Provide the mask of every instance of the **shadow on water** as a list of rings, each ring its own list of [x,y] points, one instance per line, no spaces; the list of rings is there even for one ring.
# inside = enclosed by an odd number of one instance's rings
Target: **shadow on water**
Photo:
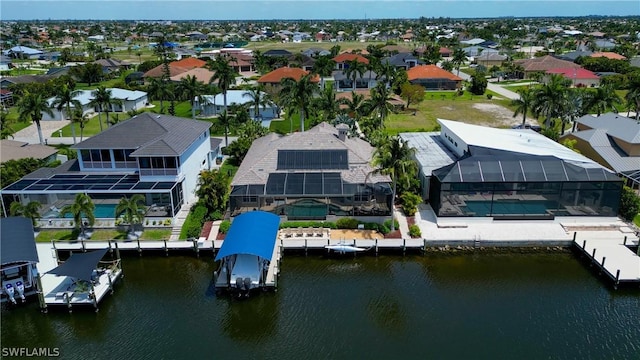
[[[217,301],[218,306],[225,304],[225,311],[220,324],[224,334],[234,340],[248,343],[257,344],[268,341],[276,332],[278,320],[278,316],[277,295],[269,292],[254,293],[251,298],[238,300],[230,296],[221,295]]]

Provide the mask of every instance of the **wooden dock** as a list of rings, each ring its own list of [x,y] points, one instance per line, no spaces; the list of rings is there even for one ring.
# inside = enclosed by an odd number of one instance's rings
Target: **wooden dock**
[[[136,251],[141,255],[143,251],[163,251],[167,255],[172,251],[180,250],[185,251],[193,250],[198,256],[200,251],[214,251],[213,242],[203,238],[199,239],[179,240],[137,240],[133,241],[125,240],[109,240],[105,241],[87,240],[70,241],[56,240],[51,241],[55,251],[61,250],[68,251],[81,251],[85,252],[89,250],[102,249],[108,248],[112,251]]]
[[[587,240],[578,238],[574,237],[574,245],[582,254],[588,258],[591,263],[597,266],[600,272],[613,282],[614,288],[621,284],[640,284],[640,256],[632,251],[628,246],[637,245],[638,241],[631,241],[626,238],[618,240],[614,239],[591,239]]]

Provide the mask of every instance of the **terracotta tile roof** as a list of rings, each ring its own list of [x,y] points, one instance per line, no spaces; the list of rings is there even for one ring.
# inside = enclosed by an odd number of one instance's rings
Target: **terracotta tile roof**
[[[209,70],[205,68],[195,68],[190,70],[189,70],[170,77],[171,81],[179,81],[184,78],[188,76],[195,76],[198,81],[208,84],[211,78],[214,74],[214,72]]]
[[[551,69],[546,72],[549,74],[560,74],[569,79],[599,79],[599,77],[594,73],[586,69],[582,68],[559,68],[557,69]]]
[[[441,54],[452,54],[453,52],[453,51],[449,49],[444,47],[440,47],[439,52]]]
[[[436,78],[440,79],[445,78],[451,80],[458,81],[462,81],[463,79],[457,76],[452,73],[440,68],[435,65],[420,65],[412,68],[407,71],[407,76],[409,81],[419,79],[427,79]]]
[[[258,78],[258,83],[280,83],[281,80],[285,78],[292,78],[297,81],[301,79],[305,75],[310,73],[300,68],[281,67],[268,73],[264,75],[259,79]],[[315,82],[319,82],[319,78],[316,74],[311,81]]]
[[[366,64],[369,64],[369,60],[361,55],[357,54],[347,53],[342,53],[333,58],[333,60],[337,63],[341,63],[349,61],[358,60],[356,61],[362,62]]]
[[[191,69],[192,68],[200,68],[205,66],[206,62],[202,60],[196,58],[190,57],[186,58],[184,58],[178,61],[173,61],[175,62],[170,63],[170,66],[174,66]]]
[[[161,64],[155,67],[156,68],[151,69],[144,73],[143,77],[146,78],[150,77],[154,78],[158,78],[163,76],[164,69],[163,68],[163,64]],[[175,76],[190,70],[190,68],[185,68],[176,66],[172,66],[170,63],[169,70],[170,74],[168,75],[171,77]]]
[[[555,57],[549,55],[541,57],[532,59],[517,60],[513,62],[516,64],[523,66],[525,72],[546,71],[551,69],[564,68],[580,68],[581,66],[572,62],[555,58]]]
[[[591,53],[591,57],[605,57],[609,59],[622,60],[626,60],[626,57],[623,56],[613,52],[596,52],[592,54]]]

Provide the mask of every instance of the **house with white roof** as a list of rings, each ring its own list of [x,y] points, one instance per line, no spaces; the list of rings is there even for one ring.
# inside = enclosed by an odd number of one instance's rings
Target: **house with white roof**
[[[24,46],[19,45],[3,51],[3,55],[6,55],[13,58],[28,59],[32,59],[37,60],[43,53],[43,51],[36,49]]]
[[[135,91],[117,88],[108,88],[107,90],[111,91],[111,98],[120,100],[123,104],[113,104],[109,110],[111,112],[126,112],[130,110],[138,110],[144,108],[148,102],[148,97],[146,92],[136,90]],[[91,102],[94,98],[94,90],[79,90],[78,94],[74,99],[79,101],[83,109],[83,114],[94,112],[100,110],[90,105]],[[52,97],[47,100],[53,113],[53,117],[43,112],[43,121],[56,120],[61,120],[66,117],[64,110],[59,111],[51,105],[55,102],[55,97]]]
[[[623,181],[613,172],[583,155],[579,154],[548,138],[531,130],[489,128],[450,120],[437,119],[442,131],[429,133],[403,133],[399,135],[416,149],[415,158],[418,164],[423,196],[430,204],[437,216],[450,217],[492,217],[496,219],[551,219],[557,216],[617,216]]]
[[[194,105],[200,111],[202,116],[213,116],[218,115],[224,112],[224,96],[222,93],[214,96],[212,95],[204,95],[200,97],[196,97]],[[255,106],[249,105],[252,101],[248,90],[227,90],[227,105],[242,105],[246,106],[250,117],[254,119],[258,118],[258,114],[255,110]],[[263,120],[271,120],[278,117],[278,109],[276,104],[272,102],[273,103],[259,106],[259,118]],[[263,97],[267,95],[266,93],[262,93]]]

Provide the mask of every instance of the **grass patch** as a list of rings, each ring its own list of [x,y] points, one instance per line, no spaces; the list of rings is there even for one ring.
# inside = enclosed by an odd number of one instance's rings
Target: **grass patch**
[[[234,177],[239,167],[239,166],[232,164],[229,160],[225,160],[223,164],[222,164],[220,168],[220,172],[225,172],[229,174],[230,178]]]
[[[639,214],[634,217],[633,222],[635,225],[640,227],[640,214]]]
[[[183,101],[181,102],[175,102],[175,116],[179,117],[190,118],[192,117],[191,109],[191,105],[189,101]],[[160,101],[152,101],[151,103],[156,106],[152,108],[146,110],[155,113],[160,113],[161,111]],[[164,109],[164,114],[168,114],[168,110],[170,105],[170,101],[163,101]]]
[[[36,238],[36,242],[50,242],[53,240],[73,240],[77,239],[78,231],[74,229],[66,229],[62,230],[42,230]],[[93,233],[91,240],[101,241],[110,240],[123,240],[127,239],[126,232],[118,231],[114,229],[96,229]],[[171,228],[165,229],[147,229],[142,233],[141,240],[160,240],[169,239],[171,232]]]
[[[289,120],[285,115],[285,119],[279,120],[271,121],[270,126],[270,131],[282,134],[287,134],[291,132],[296,132],[300,131],[300,119],[299,114],[293,113]],[[311,119],[306,117],[305,122],[305,129],[307,130],[311,128]]]
[[[34,123],[30,120],[26,121],[20,121],[17,107],[13,106],[8,109],[8,113],[7,116],[9,120],[10,127],[14,132],[14,133],[19,131],[33,124]]]
[[[91,118],[85,125],[83,132],[84,137],[96,135],[101,132],[100,128],[99,117],[97,114]],[[72,137],[71,123],[62,128],[62,137]],[[106,121],[106,113],[102,113],[102,125],[103,129],[107,129],[108,125]],[[75,133],[78,141],[80,141],[80,128],[78,124],[73,124],[75,126]],[[61,132],[57,131],[52,134],[52,137],[60,137],[60,133]],[[110,115],[114,113],[110,113]]]

